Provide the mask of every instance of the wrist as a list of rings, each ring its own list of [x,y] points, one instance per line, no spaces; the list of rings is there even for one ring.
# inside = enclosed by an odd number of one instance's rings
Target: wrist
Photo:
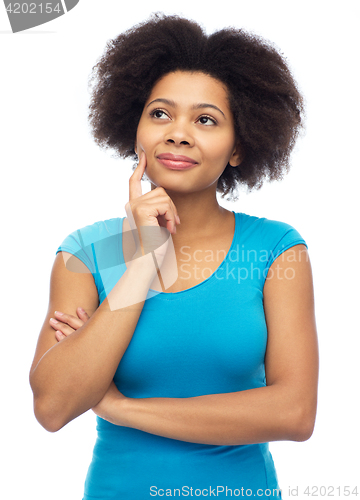
[[[130,421],[129,416],[131,405],[131,398],[127,398],[121,394],[118,396],[116,396],[110,400],[107,400],[103,406],[99,409],[98,416],[111,423],[118,426],[130,427]]]
[[[113,383],[101,401],[92,409],[96,415],[105,420],[115,425],[122,426],[126,426],[126,402],[129,398],[125,397],[122,393],[121,394]]]
[[[119,425],[127,427],[132,427],[131,424],[131,414],[133,410],[133,404],[134,400],[135,399],[123,396],[121,397],[123,398],[119,398],[116,404],[117,406]]]

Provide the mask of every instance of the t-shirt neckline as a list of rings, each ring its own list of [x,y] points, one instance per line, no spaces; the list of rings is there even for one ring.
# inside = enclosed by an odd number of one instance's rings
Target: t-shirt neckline
[[[226,255],[223,260],[215,271],[207,278],[201,282],[194,286],[187,289],[176,292],[161,292],[154,290],[150,288],[149,291],[150,294],[155,294],[151,296],[159,296],[162,298],[169,299],[182,296],[187,293],[190,293],[210,284],[216,279],[216,274],[222,269],[235,245],[237,238],[238,227],[239,225],[238,214],[232,210],[234,214],[235,220],[235,227],[232,242],[230,247]],[[123,222],[122,225],[123,228]]]

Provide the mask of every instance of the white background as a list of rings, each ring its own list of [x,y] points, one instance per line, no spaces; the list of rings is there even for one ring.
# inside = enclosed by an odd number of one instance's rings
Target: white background
[[[308,243],[314,278],[317,322],[321,359],[317,423],[313,436],[307,442],[275,442],[270,444],[284,498],[293,498],[287,491],[298,487],[298,498],[310,498],[303,493],[306,486],[326,487],[321,496],[328,496],[329,487],[360,486],[358,450],[359,395],[358,380],[359,324],[358,200],[359,164],[358,144],[359,128],[358,31],[360,10],[358,2],[255,0],[223,0],[219,2],[184,0],[177,5],[168,1],[134,2],[83,0],[69,13],[50,23],[13,35],[4,8],[0,4],[1,98],[1,258],[2,292],[1,333],[1,454],[3,458],[1,488],[5,500],[35,498],[39,500],[80,500],[95,438],[95,415],[90,411],[70,423],[57,433],[47,433],[34,418],[28,375],[38,335],[47,310],[50,273],[58,246],[71,231],[100,220],[126,216],[124,206],[128,199],[128,179],[132,172],[132,161],[115,160],[98,148],[92,140],[87,123],[87,77],[108,40],[157,11],[182,15],[202,23],[208,33],[230,25],[252,31],[274,42],[286,56],[307,102],[307,134],[299,141],[293,156],[291,173],[281,182],[272,183],[251,194],[241,193],[237,203],[218,201],[228,209],[286,222],[294,226]],[[150,184],[143,182],[143,192],[150,191]],[[336,488],[333,497],[341,498]]]

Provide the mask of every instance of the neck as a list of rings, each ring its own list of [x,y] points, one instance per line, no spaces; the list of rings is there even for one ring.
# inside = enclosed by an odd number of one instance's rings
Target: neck
[[[177,232],[172,237],[175,244],[183,240],[187,241],[198,238],[212,235],[218,231],[224,221],[233,216],[232,212],[225,209],[219,205],[216,196],[216,191],[212,190],[202,192],[190,193],[182,193],[166,190],[167,193],[175,204],[181,223],[176,225]],[[152,184],[151,189],[157,188]]]

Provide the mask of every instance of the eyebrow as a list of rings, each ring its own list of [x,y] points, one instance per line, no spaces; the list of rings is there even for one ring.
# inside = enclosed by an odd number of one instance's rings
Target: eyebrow
[[[224,117],[226,119],[225,115],[221,109],[214,105],[209,103],[201,103],[193,105],[191,109],[192,109],[212,108],[220,112]],[[175,102],[175,101],[163,98],[159,98],[150,102],[147,106],[148,107],[152,104],[156,102],[162,102],[175,108],[178,106]]]

